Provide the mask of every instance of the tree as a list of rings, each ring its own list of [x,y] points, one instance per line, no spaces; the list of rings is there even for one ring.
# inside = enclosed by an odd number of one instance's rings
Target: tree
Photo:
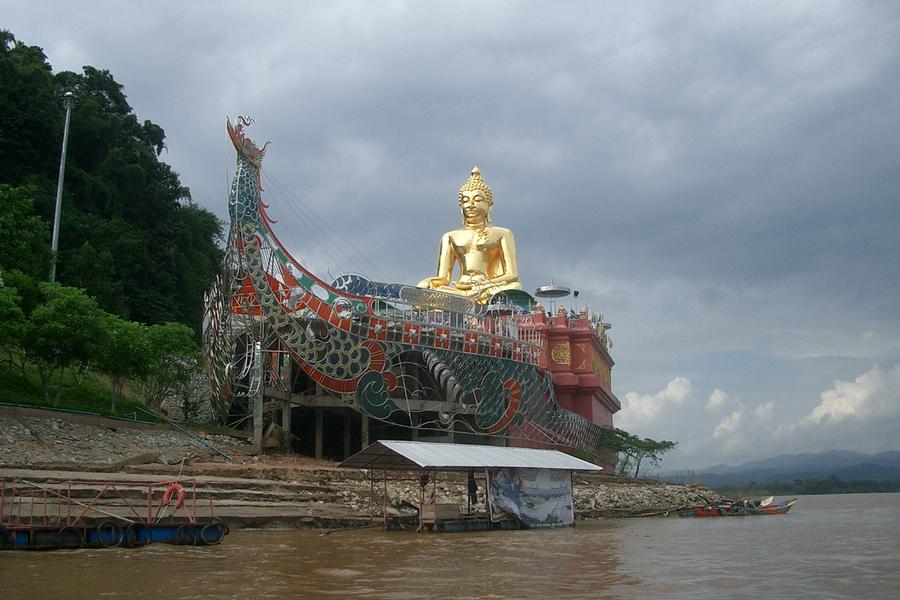
[[[65,113],[58,95],[64,90],[74,91],[78,99],[71,120],[57,275],[61,284],[84,288],[104,310],[130,320],[151,324],[179,321],[199,331],[204,293],[217,273],[221,259],[222,223],[211,213],[195,205],[177,173],[160,159],[166,140],[163,128],[134,114],[121,84],[106,70],[85,65],[82,73],[66,72],[54,73],[41,48],[17,42],[11,33],[0,30],[0,184],[10,184],[0,199],[0,234],[8,246],[0,251],[0,266],[19,269],[37,278],[46,276],[47,240],[54,209],[54,194]],[[12,235],[2,216],[13,210]],[[8,194],[15,194],[16,204],[7,203]]]
[[[103,321],[105,343],[98,353],[96,369],[110,377],[112,391],[110,413],[115,413],[116,405],[125,383],[143,376],[148,372],[151,356],[146,326],[121,319],[113,315],[107,315]]]
[[[148,369],[143,378],[143,393],[145,405],[157,409],[165,399],[180,393],[190,380],[190,372],[199,365],[200,349],[194,339],[193,331],[184,325],[173,323],[150,326],[147,332],[150,355]]]
[[[51,67],[40,47],[26,45],[17,41],[9,31],[0,30],[0,110],[0,183],[9,183],[16,186],[31,183],[52,189],[58,163],[64,116],[58,97],[58,88],[53,76]]]
[[[44,283],[40,286],[48,301],[34,309],[26,325],[23,343],[27,360],[37,368],[42,384],[45,402],[50,403],[50,389],[54,374],[58,375],[55,394],[52,405],[58,407],[62,389],[62,381],[66,369],[75,366],[83,370],[96,358],[104,341],[103,314],[94,300],[79,289]]]
[[[42,275],[40,280],[34,278],[16,269],[3,270],[3,275],[4,285],[9,288],[15,289],[17,294],[21,297],[21,308],[24,314],[24,317],[28,318],[36,307],[45,302],[45,296],[41,288],[44,275]]]
[[[659,465],[663,454],[673,449],[678,443],[664,440],[660,441],[653,440],[649,438],[645,438],[637,441],[633,452],[634,466],[634,477],[638,477],[640,467],[643,460],[646,459],[655,466]]]
[[[658,441],[647,438],[642,439],[637,436],[618,428],[613,428],[608,431],[604,437],[602,443],[604,448],[618,455],[617,465],[618,469],[618,474],[623,475],[627,474],[629,468],[633,468],[633,476],[638,477],[643,460],[648,460],[655,465],[659,465],[662,455],[675,447],[678,442],[664,441]]]
[[[0,252],[0,268],[20,270],[33,277],[46,278],[49,268],[49,227],[34,211],[34,200],[39,194],[39,189],[35,186],[15,187],[0,183]]]
[[[11,367],[15,365],[14,358],[19,352],[24,331],[24,314],[21,307],[22,299],[15,288],[5,287],[2,279],[0,279],[0,339],[9,356],[8,360]]]

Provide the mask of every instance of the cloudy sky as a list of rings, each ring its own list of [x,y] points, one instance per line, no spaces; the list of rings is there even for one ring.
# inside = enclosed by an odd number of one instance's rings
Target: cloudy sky
[[[694,468],[776,454],[839,448],[870,452],[900,448],[900,4],[893,2],[654,3],[650,2],[154,2],[44,2],[0,0],[1,24],[25,43],[42,46],[56,71],[90,65],[112,71],[139,117],[166,129],[169,161],[198,202],[223,218],[233,151],[223,129],[226,115],[246,114],[256,119],[249,135],[271,143],[264,180],[279,237],[302,259],[322,273],[358,272],[412,283],[434,272],[439,235],[459,223],[455,192],[476,163],[495,192],[494,222],[514,230],[526,289],[553,281],[581,290],[580,300],[613,322],[614,390],[624,405],[615,423],[639,434],[680,441],[664,468]]]

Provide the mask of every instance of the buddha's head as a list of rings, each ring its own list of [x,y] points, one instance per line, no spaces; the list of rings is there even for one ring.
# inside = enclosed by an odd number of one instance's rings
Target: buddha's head
[[[469,177],[459,190],[459,203],[464,225],[473,226],[490,224],[493,206],[492,191],[482,179],[478,168],[474,166]]]

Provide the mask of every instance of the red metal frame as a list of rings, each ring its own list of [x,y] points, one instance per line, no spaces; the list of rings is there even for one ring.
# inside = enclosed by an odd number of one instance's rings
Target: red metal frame
[[[35,487],[10,486],[0,480],[0,524],[11,530],[24,530],[52,526],[76,526],[82,524],[85,518],[103,517],[120,519],[124,521],[155,525],[165,518],[170,507],[174,509],[170,516],[174,517],[177,511],[192,524],[198,523],[196,478],[148,482],[126,482],[107,480],[68,480],[63,487],[31,485]],[[86,485],[103,486],[90,501],[82,502],[72,497],[72,485]],[[163,504],[164,493],[173,485],[181,485],[185,491],[186,497],[184,504],[179,508],[174,508],[174,502]],[[144,489],[147,502],[145,517],[122,491],[136,488]],[[127,517],[98,507],[100,499],[116,498],[122,502],[115,507],[126,509]],[[215,518],[211,497],[209,503],[209,518]],[[23,507],[27,503],[29,508],[23,512]],[[55,515],[51,512],[55,503]]]

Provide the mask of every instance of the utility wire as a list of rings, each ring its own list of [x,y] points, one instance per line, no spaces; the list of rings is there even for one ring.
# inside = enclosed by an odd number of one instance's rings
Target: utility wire
[[[302,218],[294,203],[298,204],[304,209],[304,213],[312,224],[329,239],[325,231],[314,221],[317,220],[335,236],[355,252],[360,257],[389,282],[394,280],[379,265],[372,260],[311,207],[291,191],[276,178],[266,171],[262,171],[268,181],[272,182],[287,199],[293,202],[287,204]],[[343,251],[341,245],[331,241],[350,262],[358,268],[357,262]]]

